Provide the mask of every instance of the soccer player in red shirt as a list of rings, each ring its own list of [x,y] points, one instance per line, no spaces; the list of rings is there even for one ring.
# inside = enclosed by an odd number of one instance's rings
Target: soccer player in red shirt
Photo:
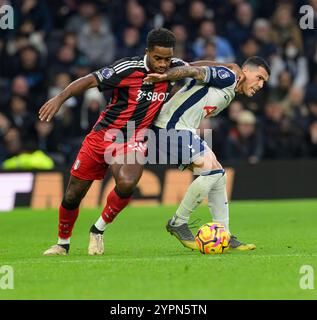
[[[117,185],[108,195],[106,204],[98,221],[90,230],[90,237],[89,254],[103,254],[103,234],[106,224],[111,223],[117,214],[129,203],[132,194],[142,174],[143,165],[139,163],[127,164],[118,159],[123,155],[139,153],[135,158],[143,154],[147,150],[142,141],[142,131],[146,130],[154,120],[173,87],[169,81],[151,84],[143,83],[143,79],[147,76],[148,72],[164,73],[169,67],[180,66],[186,64],[181,60],[172,58],[175,44],[175,35],[167,29],[154,29],[148,33],[146,55],[122,59],[109,66],[92,73],[73,82],[59,94],[48,101],[39,109],[39,117],[41,121],[50,121],[67,99],[73,96],[78,95],[90,88],[97,87],[100,91],[109,90],[113,91],[111,103],[106,105],[94,127],[84,140],[82,146],[72,167],[70,179],[59,210],[58,243],[45,251],[43,255],[64,255],[68,253],[73,228],[79,213],[79,206],[94,180],[103,180],[110,164],[105,161],[106,157],[112,161],[111,170]],[[115,142],[119,147],[113,153],[111,148]],[[133,123],[135,128],[131,131],[128,122]],[[111,152],[107,152],[110,146]]]

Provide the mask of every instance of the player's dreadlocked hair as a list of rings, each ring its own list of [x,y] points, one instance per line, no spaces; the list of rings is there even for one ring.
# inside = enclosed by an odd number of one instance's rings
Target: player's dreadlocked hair
[[[249,57],[243,64],[243,66],[247,65],[259,67],[262,67],[267,71],[268,75],[272,74],[268,63],[262,58],[258,56],[251,56],[253,57]]]
[[[157,28],[159,29],[154,29],[149,32],[147,36],[147,47],[150,51],[151,50],[155,47],[153,46],[158,46],[168,48],[174,48],[175,46],[176,40],[175,36],[172,32],[167,29],[163,28]]]

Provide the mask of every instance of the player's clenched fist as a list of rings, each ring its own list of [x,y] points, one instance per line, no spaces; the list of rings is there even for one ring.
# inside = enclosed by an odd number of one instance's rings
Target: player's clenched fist
[[[41,121],[45,121],[45,119],[48,123],[59,110],[62,104],[62,101],[56,96],[48,101],[40,108],[39,113],[39,118]]]

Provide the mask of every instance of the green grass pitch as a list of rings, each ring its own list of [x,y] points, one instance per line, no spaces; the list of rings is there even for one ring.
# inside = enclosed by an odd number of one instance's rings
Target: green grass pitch
[[[43,257],[42,252],[56,242],[57,210],[42,210],[18,209],[9,213],[0,213],[0,265],[11,265],[14,269],[14,290],[0,290],[0,299],[179,299],[317,299],[317,288],[312,290],[304,290],[300,288],[301,266],[310,265],[317,271],[317,240],[316,236],[317,214],[317,200],[294,200],[290,201],[260,201],[254,202],[240,201],[231,203],[231,232],[244,241],[255,243],[258,248],[253,252],[231,252],[220,255],[204,255],[187,249],[165,231],[165,223],[173,213],[176,207],[128,207],[105,232],[105,255],[89,257],[87,251],[89,226],[99,217],[100,210],[81,210],[72,238],[70,255],[63,257]],[[201,218],[200,225],[211,220],[207,206],[201,206],[192,218]]]

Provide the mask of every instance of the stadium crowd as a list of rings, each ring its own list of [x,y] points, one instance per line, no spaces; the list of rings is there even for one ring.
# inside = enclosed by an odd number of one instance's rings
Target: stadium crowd
[[[56,165],[68,165],[72,163],[84,136],[89,132],[109,97],[100,94],[98,90],[91,89],[81,96],[71,98],[64,105],[52,122],[40,122],[37,116],[38,110],[44,102],[58,93],[72,81],[123,57],[144,54],[147,32],[154,27],[167,27],[175,33],[177,41],[175,56],[188,61],[209,59],[221,62],[235,62],[241,65],[246,58],[255,55],[263,56],[271,65],[272,73],[268,85],[253,98],[237,97],[225,111],[216,117],[204,121],[202,127],[213,129],[213,148],[221,161],[247,161],[255,163],[264,159],[275,159],[317,157],[317,0],[302,1],[252,0],[159,0],[155,1],[139,0],[107,0],[91,1],[69,0],[0,0],[0,5],[9,4],[14,7],[14,29],[0,29],[0,163],[13,156],[37,150],[41,150],[52,158]],[[314,29],[300,29],[300,7],[308,2],[314,10]]]

